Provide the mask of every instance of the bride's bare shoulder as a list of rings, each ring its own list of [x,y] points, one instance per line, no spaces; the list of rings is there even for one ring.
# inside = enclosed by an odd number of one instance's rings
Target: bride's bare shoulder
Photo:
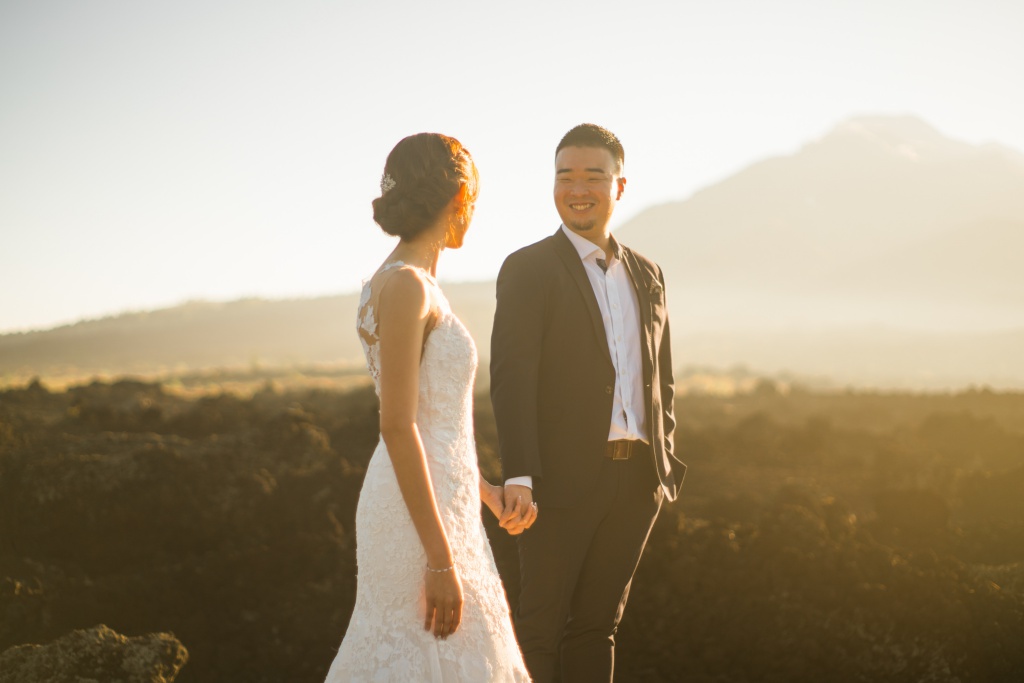
[[[378,272],[373,279],[378,288],[377,297],[381,311],[402,317],[410,317],[421,318],[426,317],[432,307],[430,292],[432,284],[421,269],[411,266],[403,265],[398,267]]]

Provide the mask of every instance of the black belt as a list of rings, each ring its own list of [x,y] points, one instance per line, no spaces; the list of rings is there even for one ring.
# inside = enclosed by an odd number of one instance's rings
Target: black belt
[[[647,443],[639,440],[615,440],[607,442],[606,451],[606,457],[613,460],[627,460],[634,455],[641,453],[649,453],[649,447]]]

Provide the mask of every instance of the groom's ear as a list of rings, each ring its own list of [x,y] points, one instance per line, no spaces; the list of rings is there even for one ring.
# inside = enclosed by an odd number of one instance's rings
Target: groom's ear
[[[620,200],[624,192],[627,181],[625,177],[620,177],[616,180],[617,186],[616,201]]]

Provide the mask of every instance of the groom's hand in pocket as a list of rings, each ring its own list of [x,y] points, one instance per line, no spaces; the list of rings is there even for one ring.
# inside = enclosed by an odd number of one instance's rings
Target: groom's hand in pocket
[[[530,487],[512,484],[504,486],[504,510],[499,519],[499,525],[512,535],[519,535],[533,524],[537,517],[538,509],[532,498],[532,491]]]

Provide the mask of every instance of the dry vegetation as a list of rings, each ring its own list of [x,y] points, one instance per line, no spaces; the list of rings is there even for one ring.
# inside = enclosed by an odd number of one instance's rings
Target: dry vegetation
[[[821,393],[762,382],[741,393],[710,395],[694,391],[679,398],[679,449],[690,468],[681,501],[663,510],[639,572],[619,638],[618,681],[1010,681],[1024,678],[1024,395],[979,390],[952,394]],[[344,387],[311,372],[305,380],[294,376],[208,376],[162,384],[137,381],[98,382],[55,392],[37,383],[0,392],[0,651],[15,644],[49,642],[74,629],[104,623],[121,633],[173,632],[189,650],[189,661],[177,681],[321,681],[344,631],[354,599],[354,508],[366,462],[377,438],[375,397],[353,377]],[[495,480],[495,434],[489,403],[481,395],[476,416],[482,468]],[[514,544],[488,521],[500,570],[513,604],[519,591]]]

